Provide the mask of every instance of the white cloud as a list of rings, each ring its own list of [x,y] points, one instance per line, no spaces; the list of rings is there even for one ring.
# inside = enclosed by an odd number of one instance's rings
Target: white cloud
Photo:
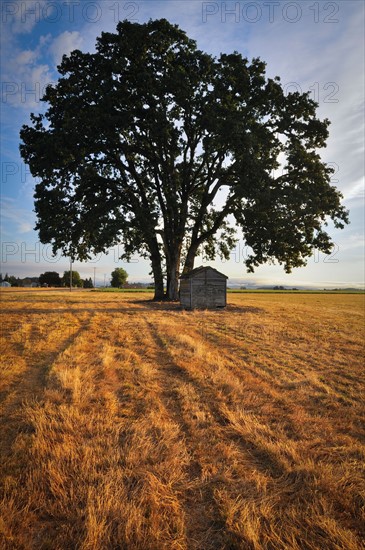
[[[282,1],[275,9],[274,22],[269,22],[268,11],[270,2],[262,4],[262,16],[256,24],[244,20],[243,11],[249,3],[244,2],[210,3],[219,10],[203,22],[203,3],[174,1],[129,3],[103,0],[98,2],[101,17],[94,23],[87,21],[94,16],[92,9],[88,11],[81,2],[64,1],[59,25],[52,22],[51,6],[54,2],[30,0],[26,2],[8,2],[8,6],[18,6],[18,11],[12,16],[7,14],[2,39],[3,92],[5,83],[6,103],[23,109],[9,109],[6,124],[7,155],[18,149],[18,133],[21,123],[29,123],[26,111],[41,111],[45,106],[39,102],[45,86],[57,77],[53,63],[60,63],[63,54],[69,54],[73,49],[94,52],[96,38],[102,31],[114,32],[118,20],[128,16],[134,7],[139,7],[133,18],[140,24],[151,18],[165,17],[185,30],[188,36],[197,40],[198,47],[214,55],[235,50],[250,58],[259,56],[268,63],[267,71],[270,76],[278,74],[282,77],[282,83],[297,82],[305,92],[318,82],[319,117],[331,119],[329,146],[321,152],[324,161],[337,163],[339,167],[336,184],[353,208],[350,214],[351,225],[342,232],[333,232],[334,240],[341,245],[339,264],[314,263],[290,276],[285,275],[281,267],[264,266],[252,277],[253,281],[265,276],[270,283],[295,285],[310,281],[359,280],[363,272],[351,257],[360,258],[357,248],[361,245],[363,177],[364,164],[363,155],[364,141],[362,132],[364,53],[361,43],[364,35],[363,24],[364,3],[339,0],[335,3],[299,2],[289,3]],[[33,219],[29,197],[24,194],[16,200],[6,199],[4,222],[8,225],[8,235],[28,233],[25,237],[30,238]],[[289,4],[302,6],[303,17],[296,23],[288,23],[283,16],[283,10],[293,11]],[[228,275],[246,277],[244,267],[231,262],[225,268]],[[339,99],[338,103],[329,103],[324,100],[331,90],[323,87],[331,81],[339,85],[334,97]],[[75,24],[72,28],[63,26],[68,13],[67,3],[75,5]],[[222,12],[225,5],[227,10],[237,5],[240,10],[240,20],[236,23],[234,15],[227,15],[225,23]],[[47,18],[43,18],[42,27],[37,28],[37,13],[32,14],[32,8],[37,9],[42,9],[47,5]],[[338,23],[325,23],[324,19],[337,4],[341,9],[336,16]],[[140,263],[135,266],[135,280],[142,280],[149,269]],[[314,22],[316,5],[319,11],[319,23]],[[22,14],[25,4],[28,10]],[[24,208],[19,207],[24,200]]]
[[[19,225],[18,229],[18,233],[23,234],[33,231],[33,225],[29,223],[23,222],[22,221]]]
[[[46,86],[55,80],[48,65],[44,64],[18,64],[17,73],[5,75],[2,88],[2,102],[14,106],[23,108],[26,110],[36,109],[40,111],[42,106],[40,101],[45,91]]]
[[[33,231],[34,223],[34,214],[29,210],[18,206],[16,200],[9,197],[2,197],[1,204],[1,218],[7,225],[7,229],[2,231],[2,233],[16,237],[17,234],[24,234]]]
[[[56,65],[60,63],[63,55],[69,55],[73,50],[77,49],[81,49],[83,45],[83,39],[79,31],[65,31],[54,39],[50,47],[50,51],[53,57]]]
[[[36,60],[38,53],[37,51],[28,50],[24,50],[19,53],[15,59],[15,62],[19,65],[26,65],[32,63]]]
[[[4,2],[2,8],[2,21],[3,27],[9,34],[28,34],[33,30],[35,26],[44,20],[45,16],[50,17],[54,8],[53,4],[45,0],[26,0],[28,1],[8,2]]]
[[[363,177],[358,180],[359,181],[354,182],[352,186],[351,187],[349,186],[344,194],[344,197],[345,201],[362,200],[365,198],[365,186],[364,179]]]
[[[39,40],[34,49],[20,49],[13,35],[10,43],[6,45],[6,52],[3,56],[2,93],[2,101],[4,109],[6,105],[20,107],[26,110],[30,110],[34,109],[41,110],[42,105],[40,100],[44,93],[46,86],[54,81],[54,76],[51,69],[48,64],[44,62],[43,56],[51,37],[49,34],[40,36]]]

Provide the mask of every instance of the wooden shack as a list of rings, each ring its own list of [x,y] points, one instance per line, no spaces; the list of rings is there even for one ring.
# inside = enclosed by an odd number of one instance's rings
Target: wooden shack
[[[211,267],[205,267],[201,266],[180,277],[180,302],[183,308],[206,308],[211,309],[226,307],[226,297],[227,281],[228,277]]]

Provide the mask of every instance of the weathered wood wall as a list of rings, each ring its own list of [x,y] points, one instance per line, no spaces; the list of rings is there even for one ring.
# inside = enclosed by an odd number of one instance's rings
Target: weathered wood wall
[[[180,279],[180,301],[182,306],[188,308],[211,308],[226,307],[226,278],[223,276],[219,276],[216,270],[205,269],[199,272],[192,273],[191,277]]]
[[[196,279],[192,278],[191,307],[196,308],[208,307],[206,308],[224,307],[226,304],[226,280],[209,278],[207,281],[200,279]]]
[[[185,308],[188,308],[192,307],[191,304],[191,290],[190,292],[191,280],[189,279],[181,279],[180,282],[180,301],[181,305]]]

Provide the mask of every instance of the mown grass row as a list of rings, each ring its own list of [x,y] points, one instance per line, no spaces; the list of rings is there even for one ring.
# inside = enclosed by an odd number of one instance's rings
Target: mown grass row
[[[0,535],[5,549],[75,549],[236,549],[357,550],[363,546],[365,510],[365,411],[361,393],[365,385],[362,364],[362,297],[235,296],[227,312],[180,311],[148,303],[142,295],[108,295],[76,292],[61,303],[55,298],[40,304],[25,295],[7,305],[15,314],[6,313],[5,366],[1,409],[3,426],[9,426],[3,451]],[[27,308],[22,317],[19,313],[22,298]]]

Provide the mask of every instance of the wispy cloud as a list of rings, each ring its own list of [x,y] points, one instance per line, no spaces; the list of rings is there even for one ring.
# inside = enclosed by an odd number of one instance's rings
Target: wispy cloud
[[[28,34],[32,32],[35,26],[45,19],[45,14],[49,19],[52,15],[52,12],[56,9],[56,5],[45,0],[28,0],[26,1],[22,1],[4,2],[2,6],[2,23],[3,31],[7,36],[11,35]]]
[[[49,35],[41,36],[37,43],[33,49],[21,49],[18,44],[14,44],[12,48],[7,47],[9,53],[3,63],[2,88],[2,99],[3,107],[6,106],[21,108],[27,111],[37,108],[41,109],[42,106],[40,101],[48,84],[55,81],[55,75],[48,64],[44,62],[44,53],[47,49],[52,36]]]
[[[7,197],[2,197],[0,206],[2,222],[7,225],[2,228],[2,233],[9,236],[10,235],[15,238],[19,235],[23,235],[32,231],[34,226],[34,214],[30,211],[18,205],[17,200]]]
[[[83,43],[83,39],[79,31],[65,31],[56,37],[52,42],[50,46],[50,51],[53,57],[55,64],[60,64],[63,55],[69,55],[73,50],[78,49],[82,49]]]
[[[333,182],[343,193],[351,208],[350,216],[352,224],[340,234],[341,262],[333,265],[322,262],[297,271],[287,279],[280,266],[265,266],[254,275],[252,280],[262,277],[280,284],[287,281],[294,286],[296,281],[315,280],[325,281],[361,278],[358,262],[363,212],[360,206],[363,199],[364,149],[363,108],[364,86],[364,3],[352,0],[332,2],[233,2],[159,1],[121,2],[110,0],[86,3],[71,1],[49,2],[45,0],[30,0],[3,3],[2,58],[3,123],[6,130],[6,142],[2,148],[3,153],[12,163],[17,161],[20,124],[28,123],[30,110],[37,112],[45,109],[40,99],[47,84],[57,79],[56,65],[60,62],[63,54],[69,54],[73,49],[94,52],[96,38],[103,31],[114,32],[119,19],[128,18],[140,23],[156,18],[164,17],[177,24],[198,42],[198,47],[214,55],[237,50],[250,59],[259,56],[267,62],[268,76],[280,75],[284,86],[293,83],[303,91],[308,91],[319,102],[319,117],[331,120],[329,146],[321,151],[322,158],[339,166]],[[4,225],[9,235],[30,235],[34,220],[29,194],[33,179],[25,186],[19,174],[17,185],[13,180],[6,183],[6,194],[13,195],[19,194],[17,199],[5,198],[2,210]],[[246,269],[231,262],[224,267],[228,275],[244,276]],[[356,269],[357,275],[350,276],[351,269]],[[22,184],[27,192],[20,196]],[[145,276],[140,264],[141,279]],[[72,12],[75,16],[70,26]],[[334,231],[335,241],[339,233]]]
[[[344,198],[346,202],[355,200],[358,201],[363,201],[365,197],[365,184],[364,179],[363,177],[356,181],[354,182],[352,186],[349,186],[344,194]]]

